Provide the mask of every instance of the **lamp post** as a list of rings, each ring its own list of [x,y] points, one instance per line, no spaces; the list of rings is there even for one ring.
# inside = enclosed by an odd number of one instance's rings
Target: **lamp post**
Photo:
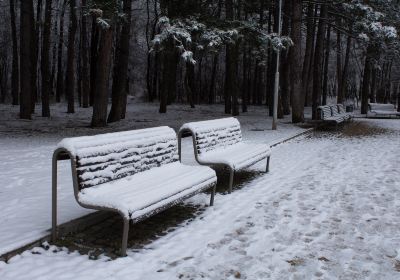
[[[280,75],[279,71],[280,63],[280,54],[281,52],[279,48],[277,51],[277,59],[275,77],[274,92],[273,115],[272,130],[277,130],[277,118],[278,108],[279,88],[279,83]],[[279,0],[279,6],[278,27],[278,37],[281,37],[282,29],[281,23],[282,11],[282,0]]]

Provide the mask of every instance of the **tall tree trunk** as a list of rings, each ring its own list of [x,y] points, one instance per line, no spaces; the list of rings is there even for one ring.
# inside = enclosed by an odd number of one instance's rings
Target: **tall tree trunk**
[[[60,102],[61,101],[61,97],[64,96],[64,74],[63,59],[64,37],[64,19],[66,3],[66,0],[60,0],[63,1],[61,10],[60,21],[60,25],[59,23],[60,29],[59,33],[58,50],[57,72],[56,93],[56,102]]]
[[[75,113],[74,102],[75,80],[75,38],[77,28],[76,7],[76,0],[70,0],[70,21],[68,39],[68,55],[67,59],[66,82],[66,92],[68,104],[68,108],[67,113]]]
[[[302,38],[301,34],[302,18],[302,0],[292,0],[292,28],[291,37],[293,41],[294,45],[290,52],[291,72],[291,87],[292,93],[291,97],[292,103],[292,122],[295,123],[304,122],[304,96],[302,92],[302,84],[301,71],[302,67],[301,58],[301,46]]]
[[[331,25],[328,26],[326,42],[325,54],[324,73],[323,83],[322,98],[322,105],[326,105],[327,104],[328,88],[328,79],[329,67],[330,49],[331,29]]]
[[[96,80],[97,66],[99,42],[99,29],[98,31],[96,20],[97,22],[97,17],[96,15],[92,15],[92,25],[91,36],[90,57],[90,89],[89,102],[90,106],[92,106],[94,102],[94,96],[96,95],[95,90],[96,84],[95,86]]]
[[[108,94],[108,83],[111,64],[112,45],[113,39],[113,30],[112,26],[107,28],[101,28],[100,40],[98,58],[98,66],[96,75],[95,90],[96,95],[94,99],[93,108],[93,113],[91,125],[93,127],[105,127],[107,124],[107,116]]]
[[[337,56],[337,66],[336,70],[337,74],[337,103],[339,104],[343,103],[344,96],[343,95],[343,91],[342,82],[343,78],[342,71],[342,55],[341,38],[341,34],[340,30],[337,30],[336,35],[337,33],[337,48],[336,52]],[[341,25],[341,18],[337,19],[337,24],[340,28]]]
[[[370,95],[370,80],[371,78],[372,60],[373,47],[368,45],[367,51],[365,62],[364,73],[362,86],[361,103],[361,112],[362,114],[366,114],[368,110],[368,99]]]
[[[42,52],[41,59],[42,88],[42,117],[50,117],[50,107],[49,100],[50,96],[51,86],[50,79],[51,81],[50,72],[50,40],[51,24],[51,20],[52,0],[46,0],[45,7],[45,18],[43,30]]]
[[[347,78],[349,65],[350,58],[350,54],[352,42],[352,37],[350,36],[347,37],[346,52],[345,59],[342,74],[341,89],[342,93],[341,95],[343,98],[341,103],[346,100],[347,95],[348,77]]]
[[[32,108],[31,107],[31,101],[33,97],[34,91],[33,93],[34,73],[36,70],[34,67],[33,58],[35,49],[31,46],[35,43],[34,36],[34,15],[33,0],[25,0],[21,1],[20,32],[20,77],[24,77],[21,79],[20,110],[20,118],[25,119],[31,119]]]
[[[82,82],[82,108],[89,108],[90,81],[89,68],[88,61],[88,45],[87,22],[87,12],[86,14],[87,6],[87,0],[82,0],[82,5],[83,11],[81,15],[82,19],[81,20],[81,56],[82,60],[81,65],[82,74],[81,72]]]
[[[226,62],[225,71],[225,90],[224,94],[225,104],[225,114],[229,114],[232,113],[232,101],[233,91],[235,90],[234,85],[235,80],[234,73],[235,73],[234,66],[235,61],[234,60],[234,45],[228,43],[226,46],[226,53],[225,64]],[[234,21],[234,9],[232,0],[225,0],[226,16],[226,21]]]
[[[306,98],[308,90],[308,86],[309,74],[312,63],[312,56],[314,45],[314,34],[315,30],[314,25],[314,11],[316,10],[313,3],[309,3],[307,9],[307,16],[306,25],[307,29],[306,40],[305,52],[302,71],[302,97],[303,95],[305,99]]]
[[[289,50],[282,50],[281,61],[282,61],[281,66],[281,74],[280,78],[281,92],[282,105],[283,115],[289,115],[290,113],[290,71],[289,54]],[[285,36],[289,36],[290,25],[290,21],[291,20],[287,19],[283,21],[282,28],[282,34]],[[284,0],[284,14],[288,17],[291,13],[291,0]]]
[[[19,66],[18,45],[17,38],[16,23],[15,6],[14,1],[16,0],[9,0],[10,9],[10,13],[12,42],[12,64],[11,89],[12,101],[12,105],[18,105],[19,103]]]
[[[129,53],[129,44],[131,24],[131,8],[132,0],[124,0],[123,9],[125,16],[126,21],[123,23],[120,36],[117,47],[116,52],[115,64],[112,89],[112,105],[110,113],[108,117],[108,122],[112,122],[119,121],[122,116],[122,111],[124,111],[123,104],[125,104],[124,99],[126,100],[127,96],[126,90],[126,85],[128,69]]]
[[[36,20],[34,20],[34,27],[33,25],[34,33],[34,42],[31,47],[35,48],[33,58],[32,56],[35,72],[34,70],[33,77],[32,85],[33,91],[33,95],[31,101],[31,109],[33,114],[35,111],[35,104],[38,100],[40,95],[39,93],[38,82],[38,60],[40,49],[40,32],[42,17],[42,0],[38,0],[37,2],[36,11]]]
[[[313,82],[312,103],[312,117],[315,121],[318,117],[317,113],[317,109],[321,104],[322,83],[323,73],[322,75],[323,70],[324,48],[324,43],[326,31],[326,27],[327,5],[325,0],[321,5],[319,22],[318,25],[318,31],[316,41],[314,60]]]

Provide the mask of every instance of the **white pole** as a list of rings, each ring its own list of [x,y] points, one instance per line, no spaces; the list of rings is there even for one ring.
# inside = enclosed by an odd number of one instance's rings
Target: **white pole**
[[[280,49],[278,49],[277,53],[277,57],[276,70],[275,77],[274,96],[273,113],[273,117],[272,130],[277,130],[277,117],[278,107],[279,89],[279,85],[280,75],[279,71],[280,65]],[[282,0],[279,0],[279,6],[278,27],[278,35],[280,38],[282,31],[281,21],[282,13]]]

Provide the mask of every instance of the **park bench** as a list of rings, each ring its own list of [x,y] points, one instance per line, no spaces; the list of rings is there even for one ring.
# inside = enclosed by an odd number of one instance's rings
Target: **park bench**
[[[392,104],[383,104],[373,103],[369,103],[368,106],[367,118],[379,118],[392,117],[392,116],[396,117],[400,117],[400,112],[395,111],[395,106]]]
[[[318,109],[320,117],[320,120],[325,123],[331,123],[338,124],[351,120],[351,115],[347,113],[343,105],[341,104],[337,104],[339,105],[331,105],[319,106]]]
[[[74,194],[76,200],[83,208],[116,212],[122,216],[124,222],[122,239],[121,254],[125,257],[130,222],[137,222],[160,212],[194,195],[207,189],[212,189],[210,202],[213,206],[216,182],[215,171],[208,167],[183,165],[179,160],[177,136],[174,130],[168,127],[158,127],[146,129],[64,139],[59,144],[53,155],[52,192],[52,238],[54,242],[57,237],[57,160],[70,160],[71,164]]]
[[[266,169],[268,173],[271,153],[270,146],[263,144],[244,143],[242,140],[242,135],[239,121],[235,118],[225,118],[213,120],[187,123],[182,126],[178,134],[179,156],[181,159],[181,150],[182,137],[190,134],[192,136],[195,160],[201,165],[212,166],[218,166],[227,167],[230,171],[229,192],[232,191],[234,172],[249,167],[267,158]]]

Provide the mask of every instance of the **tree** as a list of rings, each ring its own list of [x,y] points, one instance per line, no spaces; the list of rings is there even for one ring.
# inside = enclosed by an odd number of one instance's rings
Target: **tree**
[[[292,92],[291,96],[292,104],[292,122],[295,123],[304,122],[304,97],[302,91],[302,85],[301,70],[302,66],[301,61],[301,47],[302,39],[301,35],[302,15],[302,0],[292,0],[292,28],[291,37],[294,45],[290,51],[291,71],[291,88]]]
[[[51,88],[50,63],[49,59],[50,53],[50,35],[51,27],[50,29],[51,22],[51,18],[52,0],[46,0],[45,13],[45,18],[43,32],[42,52],[41,59],[42,88],[42,117],[50,117],[50,108],[49,103]]]
[[[18,44],[17,40],[16,21],[15,8],[14,1],[16,0],[9,0],[10,10],[10,19],[12,39],[12,74],[11,78],[12,82],[11,83],[12,105],[18,105],[19,103],[19,67]]]
[[[126,107],[126,101],[127,96],[126,89],[126,85],[128,69],[129,53],[129,47],[131,23],[131,0],[124,0],[123,8],[124,16],[119,40],[117,45],[114,72],[112,91],[112,105],[110,113],[108,117],[108,122],[115,122],[120,120],[125,113]]]
[[[113,28],[104,22],[99,22],[98,27],[100,30],[100,44],[98,56],[98,66],[96,76],[95,91],[96,95],[94,98],[93,109],[93,113],[91,125],[93,127],[103,127],[107,125],[107,115],[108,93],[108,81],[110,68],[111,58],[111,54],[113,38]]]
[[[24,77],[21,79],[21,83],[20,106],[20,118],[25,119],[31,119],[32,107],[32,100],[34,97],[34,92],[33,85],[35,82],[34,77],[34,73],[36,70],[34,66],[34,55],[35,48],[31,48],[35,44],[34,27],[34,15],[33,0],[25,0],[21,1],[20,32],[20,61],[21,65],[20,70],[20,77]]]
[[[75,40],[77,27],[76,8],[76,0],[70,0],[70,21],[68,37],[68,46],[67,59],[66,82],[66,93],[68,104],[68,108],[67,113],[75,113],[74,102],[75,80]]]

